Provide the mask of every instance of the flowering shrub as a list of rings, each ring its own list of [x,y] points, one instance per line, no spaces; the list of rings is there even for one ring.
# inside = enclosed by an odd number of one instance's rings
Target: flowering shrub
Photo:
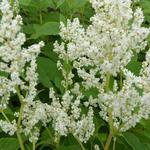
[[[148,133],[150,133],[149,121],[150,113],[150,62],[149,35],[150,31],[148,18],[144,19],[143,10],[146,16],[145,10],[148,2],[147,0],[141,2],[128,0],[75,0],[71,1],[67,0],[47,0],[43,1],[25,0],[14,1],[2,0],[0,3],[1,16],[0,29],[0,128],[1,135],[0,140],[0,149],[15,150],[19,149],[24,150],[48,149],[61,150],[71,150],[75,149],[90,150],[97,150],[101,149],[108,150],[130,149],[139,150],[143,149],[150,150],[150,138]],[[144,7],[142,10],[139,6]],[[8,146],[11,143],[12,147]]]

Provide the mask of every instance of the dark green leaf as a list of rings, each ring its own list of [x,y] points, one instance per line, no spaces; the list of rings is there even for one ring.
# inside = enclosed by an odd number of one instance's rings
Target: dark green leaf
[[[19,146],[18,140],[15,138],[1,138],[0,141],[0,150],[18,150]]]
[[[79,145],[72,145],[70,146],[61,146],[55,150],[81,150],[81,149]]]
[[[58,71],[56,63],[55,63],[51,60],[47,58],[41,57],[39,57],[37,61],[38,65],[38,69],[37,69],[39,76],[39,80],[44,86],[49,88],[50,87],[52,86],[51,82],[54,82],[57,87],[57,88],[61,89],[62,86],[61,85],[62,76],[60,72]],[[58,82],[59,82],[59,86],[58,87]]]
[[[128,69],[136,75],[139,75],[142,65],[142,63],[138,61],[138,59],[137,55],[133,57],[132,56],[131,62],[125,67]]]
[[[149,150],[147,149],[146,148],[143,143],[142,144],[138,137],[134,135],[134,134],[129,132],[125,132],[123,135],[123,136],[127,143],[131,146],[133,150]]]

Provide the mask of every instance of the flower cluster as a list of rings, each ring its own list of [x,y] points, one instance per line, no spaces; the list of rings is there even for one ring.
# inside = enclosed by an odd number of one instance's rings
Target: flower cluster
[[[132,9],[132,0],[90,0],[95,11],[95,15],[91,19],[91,24],[85,29],[80,23],[78,18],[76,18],[72,21],[68,20],[66,27],[62,22],[60,28],[61,30],[60,35],[63,41],[61,44],[55,43],[54,46],[54,51],[58,53],[61,61],[58,62],[58,66],[63,70],[63,73],[69,77],[69,82],[72,75],[72,68],[76,70],[77,74],[82,80],[82,85],[85,90],[92,90],[92,88],[96,88],[98,92],[96,99],[92,95],[87,99],[86,106],[100,107],[100,115],[104,120],[108,122],[110,127],[113,131],[110,132],[120,132],[125,131],[136,125],[143,118],[147,119],[150,113],[150,104],[149,106],[150,93],[149,89],[150,84],[149,79],[150,79],[149,58],[149,50],[147,53],[146,60],[143,64],[140,76],[136,76],[129,70],[126,67],[131,60],[133,56],[144,50],[147,45],[146,39],[150,32],[149,28],[142,27],[142,25],[144,18],[141,8],[137,8],[134,12]],[[64,66],[67,61],[71,66],[71,70],[67,73]],[[109,85],[112,84],[112,87]]]
[[[0,71],[2,74],[0,77],[0,111],[3,114],[9,103],[10,97],[13,94],[17,94],[20,100],[21,104],[25,103],[27,105],[31,105],[37,94],[36,88],[38,76],[36,72],[37,65],[36,63],[36,59],[39,53],[40,53],[40,50],[44,45],[43,41],[38,44],[35,44],[27,48],[23,48],[23,44],[25,43],[26,39],[25,34],[20,32],[22,23],[22,19],[20,15],[14,15],[13,9],[10,4],[8,0],[3,0],[0,4],[0,10],[2,14],[2,17],[0,23]],[[0,126],[2,130],[11,135],[13,135],[16,131],[21,129],[20,126],[20,121],[17,122],[16,120],[12,121],[12,122],[8,120],[5,115],[4,116],[7,120],[8,121],[0,120]],[[22,111],[22,109],[19,114],[18,119],[19,120],[21,119]],[[21,94],[21,90],[25,92],[25,95]],[[21,107],[25,111],[26,108]]]
[[[36,100],[37,92],[36,86],[37,84],[38,76],[36,72],[37,65],[36,63],[36,59],[40,51],[44,44],[41,42],[38,44],[34,44],[27,48],[22,48],[26,40],[25,36],[26,35],[20,32],[22,23],[22,18],[18,15],[15,16],[12,8],[8,0],[3,0],[0,4],[0,9],[2,13],[2,17],[0,25],[0,40],[1,44],[0,49],[0,71],[4,72],[7,76],[0,76],[0,95],[1,99],[0,104],[0,109],[6,121],[0,119],[0,126],[5,133],[9,133],[11,135],[15,134],[15,132],[20,133],[30,137],[30,141],[35,143],[38,139],[40,132],[40,128],[37,126],[42,123],[42,125],[46,127],[48,123],[52,123],[57,135],[65,136],[71,133],[78,138],[81,142],[86,142],[94,132],[93,113],[92,107],[88,112],[84,114],[81,109],[80,101],[83,97],[79,89],[80,88],[78,84],[75,84],[73,89],[67,90],[67,86],[73,83],[68,79],[72,80],[72,74],[69,75],[64,73],[64,77],[66,76],[64,82],[64,86],[66,90],[61,99],[56,97],[52,89],[50,92],[50,98],[52,99],[52,103],[49,105],[38,100]],[[10,100],[11,94],[15,94],[17,95],[21,105],[19,111],[14,113],[15,120],[11,122],[7,117],[4,112],[8,105]]]
[[[0,24],[0,41],[1,45],[0,48],[0,56],[1,60],[0,65],[0,70],[8,74],[8,77],[2,76],[0,76],[0,83],[2,88],[0,90],[0,94],[1,98],[0,107],[1,109],[5,109],[7,104],[10,97],[10,92],[16,93],[16,87],[19,87],[27,92],[26,101],[32,101],[35,96],[35,86],[37,81],[36,64],[36,58],[40,52],[40,49],[43,45],[43,41],[38,44],[33,45],[28,48],[22,48],[22,46],[26,40],[25,36],[26,35],[20,32],[20,31],[22,23],[22,17],[18,15],[14,16],[9,3],[7,0],[3,0],[0,5],[0,9],[2,13],[2,18]],[[27,81],[30,85],[25,85]],[[26,67],[27,63],[31,64],[30,65]],[[24,82],[25,79],[26,82]],[[21,79],[23,78],[24,80]]]
[[[83,64],[94,66],[98,68],[102,75],[104,75],[108,73],[116,76],[119,71],[129,63],[134,53],[138,53],[139,51],[144,49],[147,44],[145,40],[149,33],[149,29],[140,26],[144,19],[142,11],[140,8],[137,8],[134,13],[131,8],[131,1],[129,0],[126,1],[122,0],[113,0],[107,1],[103,0],[101,1],[97,0],[93,0],[92,3],[94,9],[95,9],[96,13],[91,19],[91,25],[85,30],[79,22],[78,18],[74,19],[72,23],[69,19],[66,28],[64,24],[61,24],[61,30],[60,35],[65,42],[70,41],[67,44],[63,43],[59,46],[55,43],[55,49],[61,53],[60,58],[67,55],[70,60],[74,60],[78,59],[78,64],[74,63],[75,67],[82,67]],[[67,48],[67,52],[63,51],[66,45]]]
[[[74,86],[74,88],[65,92],[62,98],[62,100],[60,100],[60,98],[56,96],[54,91],[53,90],[52,88],[50,91],[50,97],[52,100],[52,102],[51,107],[52,107],[50,115],[51,114],[52,114],[53,124],[54,130],[58,132],[56,133],[60,135],[67,136],[70,132],[82,142],[87,142],[88,139],[93,135],[95,128],[93,120],[93,109],[90,107],[86,115],[82,113],[82,116],[81,113],[82,112],[81,105],[81,99],[83,99],[83,96],[81,92],[80,93],[79,85],[76,83]]]

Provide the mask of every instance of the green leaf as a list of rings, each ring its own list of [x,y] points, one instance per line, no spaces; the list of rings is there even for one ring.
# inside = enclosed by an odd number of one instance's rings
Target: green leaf
[[[1,138],[0,141],[0,150],[18,150],[19,148],[19,144],[17,139],[15,138]]]
[[[67,16],[72,18],[76,11],[77,12],[79,13],[80,12],[82,8],[85,8],[83,7],[87,4],[88,0],[65,0],[65,2],[61,4],[59,8],[60,8],[61,12],[63,12],[63,13],[67,15],[65,16],[69,15]]]
[[[46,44],[42,50],[42,54],[43,54],[47,57],[49,57],[52,61],[57,62],[58,58],[57,54],[53,51],[53,43],[49,43],[47,44]]]
[[[116,143],[115,150],[132,150],[132,149],[124,139],[120,137],[117,137]]]
[[[34,26],[33,24],[27,24],[29,25],[24,25],[23,28],[23,32],[27,34],[34,34],[35,33]]]
[[[148,21],[150,24],[150,1],[148,0],[140,0],[140,7],[144,8],[143,9],[144,14],[146,21]]]
[[[53,5],[53,4],[52,0],[43,0],[45,1],[41,0],[35,0],[37,1],[33,0],[19,0],[20,5],[24,6],[33,7],[40,10],[43,9],[48,8],[48,7]]]
[[[60,13],[58,12],[50,12],[48,13],[44,13],[43,16],[43,22],[59,22],[60,20],[59,16],[60,18]]]
[[[26,6],[30,5],[31,1],[32,0],[19,0],[19,4],[22,5]]]
[[[39,80],[44,86],[48,88],[52,86],[52,82],[54,82],[55,86],[61,90],[62,88],[61,84],[62,78],[61,72],[57,69],[57,67],[56,63],[55,63],[51,60],[47,58],[41,57],[39,57],[37,61],[38,66],[37,70],[39,75]]]
[[[31,39],[36,39],[40,37],[40,36],[53,35],[57,35],[59,32],[59,28],[60,24],[57,22],[48,22],[46,23],[41,25],[37,24],[34,25],[35,35],[34,33],[31,37]]]
[[[66,0],[57,0],[57,8],[59,8],[65,1]]]
[[[150,34],[147,39],[148,45],[150,48]],[[149,20],[150,20],[150,19],[149,18]]]
[[[71,9],[74,9],[82,7],[89,1],[87,0],[66,0],[66,1]]]
[[[10,75],[6,72],[0,71],[0,76],[7,77]]]
[[[142,126],[141,130],[143,131],[141,131],[142,135],[146,137],[146,139],[147,137],[149,141],[150,139],[150,119],[146,120],[141,120],[140,125]]]
[[[131,146],[133,150],[148,150],[150,149],[146,149],[146,148],[143,143],[142,144],[138,137],[134,135],[134,134],[129,132],[125,132],[123,135],[123,136],[127,143]]]
[[[66,17],[64,15],[60,14],[59,19],[61,22],[66,23],[67,21]]]
[[[4,110],[4,113],[10,115],[14,115],[14,114],[10,107],[6,106],[8,107]]]
[[[50,126],[47,127],[46,126],[43,132],[42,132],[40,137],[39,138],[37,145],[41,145],[43,147],[45,145],[47,145],[52,144],[53,146],[55,137],[52,135],[54,135],[53,128]]]
[[[93,96],[91,97],[96,98],[98,94],[98,89],[96,88],[91,88],[87,90],[86,89],[82,89],[84,90],[82,91],[84,95],[88,97]]]
[[[30,143],[28,143],[23,146],[25,146],[25,150],[32,150],[33,149],[33,145]]]
[[[81,147],[78,145],[72,145],[70,146],[61,146],[55,150],[81,150]]]
[[[126,67],[128,69],[136,75],[139,75],[142,65],[142,63],[138,61],[138,56],[136,55],[134,56],[133,56],[130,62]]]

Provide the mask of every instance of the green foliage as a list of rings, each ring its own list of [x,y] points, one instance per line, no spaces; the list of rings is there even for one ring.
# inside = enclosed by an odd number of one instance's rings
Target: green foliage
[[[145,19],[150,25],[150,1],[148,0],[140,0],[140,7],[144,8],[143,9],[144,14],[145,18]]]
[[[4,138],[0,138],[0,150],[18,150],[19,146],[19,143],[17,139],[15,138],[9,138],[11,137],[7,138],[8,137]]]
[[[81,149],[79,145],[72,145],[70,146],[61,146],[55,150],[81,150]]]
[[[86,27],[90,23],[89,19],[93,14],[93,10],[91,6],[87,0],[19,0],[20,10],[20,14],[22,15],[24,24],[22,30],[27,35],[27,39],[26,46],[38,41],[43,40],[46,44],[37,60],[38,66],[37,71],[39,75],[39,82],[45,88],[55,87],[59,91],[63,93],[63,88],[61,82],[63,79],[61,72],[57,68],[57,55],[52,51],[53,47],[52,44],[55,40],[59,40],[59,29],[60,21],[66,22],[67,19],[71,19],[77,17],[79,18],[82,24]],[[116,150],[150,150],[150,120],[141,122],[140,126],[137,126],[135,129],[121,135],[117,136],[116,146]],[[37,144],[37,150],[45,150],[49,149],[54,150],[81,150],[81,146],[77,143],[73,137],[65,137],[61,138],[56,148],[55,143],[54,137],[52,137],[52,130],[49,126],[49,132],[47,129],[43,129],[39,142]],[[94,119],[96,126],[95,134],[88,143],[84,144],[87,150],[94,150],[94,145],[97,144],[102,148],[102,143],[106,141],[107,135],[108,127],[105,122],[100,119],[99,115],[96,110],[96,114]],[[11,138],[6,136],[5,134],[0,134],[0,150],[19,150],[19,144],[16,138],[14,137]],[[143,9],[145,17],[145,22],[144,26],[150,26],[150,0],[141,0],[138,5]],[[144,56],[134,56],[131,61],[126,67],[130,70],[136,75],[138,75],[140,71],[142,62],[137,59]],[[96,89],[85,90],[83,89],[85,96],[88,97],[92,95],[93,97],[97,95]],[[11,109],[9,107],[5,112],[6,114],[11,115],[13,114]],[[7,74],[3,72],[0,72],[0,76],[7,76]],[[71,66],[64,64],[64,65],[69,71]],[[110,87],[111,89],[114,79],[111,79]],[[32,150],[31,149],[28,143],[25,144],[28,145],[28,150]],[[150,46],[150,36],[147,42],[149,42],[149,46],[147,50]],[[112,150],[113,143],[111,143],[111,148]]]
[[[128,69],[133,73],[136,75],[139,75],[142,65],[142,63],[138,61],[138,56],[133,56],[131,61],[130,62],[126,67]]]
[[[59,23],[57,22],[46,22],[45,24],[39,25],[34,24],[33,27],[33,28],[35,31],[35,32],[31,37],[31,38],[36,39],[40,37],[40,36],[53,35],[57,35],[59,32]]]
[[[41,57],[39,57],[37,61],[38,65],[38,69],[37,70],[39,74],[39,82],[41,82],[44,86],[48,88],[51,87],[52,87],[53,83],[57,88],[60,88],[60,91],[62,86],[61,85],[62,76],[60,72],[59,72],[57,68],[56,63],[55,63],[51,60],[47,58]]]
[[[143,147],[145,147],[143,143],[141,143],[138,137],[137,137],[132,133],[127,132],[123,134],[123,136],[127,143],[131,146],[133,150],[139,150],[144,149],[147,150]]]

